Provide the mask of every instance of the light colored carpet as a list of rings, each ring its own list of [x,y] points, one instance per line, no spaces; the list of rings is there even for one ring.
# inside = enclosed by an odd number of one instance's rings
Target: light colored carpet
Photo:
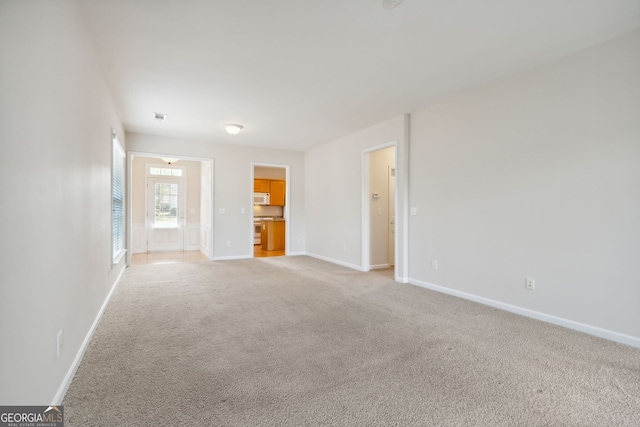
[[[639,350],[424,289],[392,282],[390,272],[362,273],[306,257],[292,257],[130,267],[118,286],[63,402],[68,426],[536,426],[640,426],[640,354]]]

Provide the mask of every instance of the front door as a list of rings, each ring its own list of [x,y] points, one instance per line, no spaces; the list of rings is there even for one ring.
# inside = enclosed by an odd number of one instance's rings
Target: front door
[[[148,252],[161,251],[182,251],[184,247],[184,184],[183,179],[175,178],[148,178],[147,189],[147,248]]]

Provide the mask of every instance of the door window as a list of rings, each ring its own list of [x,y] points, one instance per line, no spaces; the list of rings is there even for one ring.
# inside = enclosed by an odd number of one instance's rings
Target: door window
[[[155,228],[178,228],[178,183],[158,182],[154,182],[154,219],[153,223]]]

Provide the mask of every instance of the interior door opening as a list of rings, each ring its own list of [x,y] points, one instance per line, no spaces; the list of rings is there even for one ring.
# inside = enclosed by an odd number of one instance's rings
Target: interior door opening
[[[148,254],[155,252],[161,261],[170,256],[174,259],[199,259],[198,252],[208,260],[213,259],[213,183],[213,159],[180,157],[181,158],[162,158],[157,155],[144,153],[129,153],[128,222],[128,265],[131,265],[133,256],[135,262],[148,261]]]
[[[396,254],[396,248],[397,244],[396,229],[397,186],[396,181],[396,147],[394,143],[390,145],[369,151],[364,153],[363,166],[364,170],[363,195],[363,234],[367,233],[363,237],[363,270],[378,269],[393,269],[395,278]]]
[[[252,226],[253,256],[258,257],[285,256],[287,251],[288,221],[288,193],[289,175],[288,166],[261,164],[253,163],[252,167],[253,187],[253,222]]]

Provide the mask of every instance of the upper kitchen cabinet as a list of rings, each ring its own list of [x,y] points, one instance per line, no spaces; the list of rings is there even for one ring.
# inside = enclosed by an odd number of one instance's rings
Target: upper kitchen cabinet
[[[279,180],[270,180],[270,205],[279,206],[285,206],[285,187],[286,189],[285,181]]]
[[[254,192],[265,193],[270,193],[271,191],[270,185],[271,181],[272,180],[266,179],[254,179]]]

